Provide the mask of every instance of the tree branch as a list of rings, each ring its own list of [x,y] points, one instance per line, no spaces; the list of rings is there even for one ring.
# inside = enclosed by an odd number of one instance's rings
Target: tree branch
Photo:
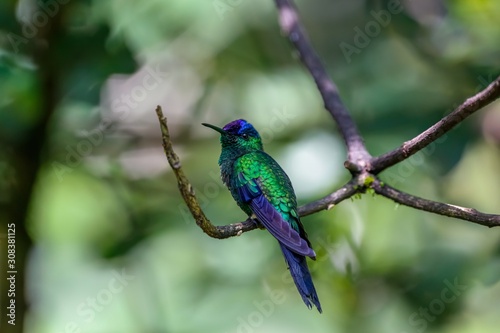
[[[333,117],[339,129],[346,144],[348,153],[349,169],[353,172],[360,171],[371,157],[366,148],[355,123],[340,98],[337,87],[329,77],[320,59],[311,45],[305,32],[300,24],[296,8],[291,0],[274,0],[278,9],[280,26],[283,32],[295,47],[299,53],[301,60],[312,76],[323,99],[325,107]]]
[[[376,193],[388,198],[400,204],[421,210],[441,215],[460,219],[490,227],[500,226],[500,215],[488,214],[480,212],[472,208],[467,208],[449,204],[437,202],[425,199],[405,193],[380,182],[377,178],[371,186],[375,191]]]
[[[274,0],[278,9],[281,29],[298,51],[303,63],[312,76],[323,99],[325,107],[333,117],[342,135],[348,150],[348,160],[343,164],[352,173],[352,179],[338,190],[323,198],[299,207],[299,216],[306,216],[327,209],[358,193],[363,193],[370,188],[378,194],[386,197],[398,203],[421,210],[456,218],[491,227],[500,225],[500,215],[486,214],[473,209],[428,200],[405,193],[384,184],[377,178],[376,174],[416,153],[451,129],[470,115],[500,97],[500,76],[485,89],[467,100],[447,116],[415,138],[406,142],[398,148],[380,156],[372,158],[366,148],[355,123],[340,99],[337,87],[329,77],[318,56],[315,52],[298,20],[298,15],[292,0]],[[173,150],[166,120],[159,105],[156,110],[160,122],[165,153],[177,179],[179,189],[183,198],[198,226],[209,236],[221,239],[240,235],[244,232],[252,230],[260,226],[258,221],[250,218],[245,221],[223,226],[215,226],[207,219],[196,198],[193,187],[183,173],[179,159]]]
[[[358,183],[357,178],[353,178],[347,183],[339,189],[332,193],[320,199],[304,205],[298,208],[299,214],[301,217],[313,214],[322,210],[327,210],[331,209],[335,205],[346,199],[351,197],[359,191]]]
[[[490,84],[487,88],[466,100],[451,113],[439,121],[434,125],[411,140],[404,142],[401,146],[394,150],[372,159],[370,163],[371,164],[370,171],[375,174],[379,173],[387,168],[396,164],[408,158],[436,140],[472,114],[500,97],[500,76]]]

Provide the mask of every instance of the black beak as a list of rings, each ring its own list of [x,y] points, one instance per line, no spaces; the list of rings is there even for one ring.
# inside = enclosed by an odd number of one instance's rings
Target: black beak
[[[216,126],[210,124],[204,123],[202,123],[202,125],[210,128],[222,134],[226,134],[226,131]]]

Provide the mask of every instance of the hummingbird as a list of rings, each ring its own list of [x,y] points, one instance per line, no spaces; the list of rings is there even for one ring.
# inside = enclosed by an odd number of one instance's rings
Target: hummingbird
[[[286,173],[274,159],[264,151],[261,137],[252,124],[242,119],[237,119],[227,124],[222,128],[206,123],[201,124],[220,133],[221,153],[218,163],[220,167],[222,181],[226,186],[239,207],[250,217],[255,216],[262,225],[277,239],[289,270],[298,291],[307,307],[311,310],[313,303],[321,314],[321,307],[305,257],[315,260],[316,256],[298,214],[296,196],[290,180]]]

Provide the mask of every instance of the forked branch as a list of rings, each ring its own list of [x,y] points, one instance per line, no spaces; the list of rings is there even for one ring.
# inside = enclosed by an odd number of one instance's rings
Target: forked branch
[[[297,12],[292,0],[274,0],[278,9],[281,29],[300,54],[301,60],[312,76],[323,99],[326,110],[331,114],[338,127],[347,147],[348,157],[344,165],[352,173],[352,179],[338,190],[323,198],[299,207],[299,216],[305,216],[330,208],[344,200],[369,189],[402,205],[491,227],[500,226],[500,215],[481,213],[474,209],[461,207],[420,198],[400,191],[380,181],[377,174],[413,155],[443,135],[473,113],[496,100],[500,97],[500,77],[491,83],[487,88],[468,99],[451,113],[413,139],[404,143],[398,148],[377,157],[372,157],[367,150],[355,123],[340,98],[337,88],[328,75],[318,56],[312,47],[299,21]],[[183,173],[179,159],[173,150],[166,120],[159,105],[156,110],[161,127],[164,151],[175,174],[181,194],[197,224],[209,236],[220,239],[236,236],[259,227],[258,221],[250,219],[224,226],[215,226],[207,219],[196,198],[193,187]]]

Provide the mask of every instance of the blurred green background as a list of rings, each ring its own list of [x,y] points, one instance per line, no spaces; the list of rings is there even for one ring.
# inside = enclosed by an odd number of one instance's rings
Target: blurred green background
[[[243,0],[55,1],[0,1],[0,216],[3,235],[8,223],[16,223],[18,308],[16,327],[6,325],[7,284],[2,277],[2,332],[24,332],[42,333],[93,332],[381,332],[394,333],[433,332],[476,333],[498,332],[500,300],[500,231],[395,205],[384,198],[367,195],[303,219],[319,260],[309,263],[324,312],[307,311],[290,279],[275,239],[260,229],[228,240],[215,240],[202,233],[185,209],[161,147],[160,131],[154,110],[159,103],[168,117],[175,148],[209,218],[219,225],[246,219],[219,180],[217,161],[220,150],[217,134],[199,125],[202,121],[221,126],[234,119],[246,118],[261,132],[267,151],[278,160],[292,180],[300,203],[307,203],[333,191],[350,178],[344,167],[345,148],[311,78],[286,39],[281,35],[273,2]],[[359,126],[373,156],[387,151],[420,133],[468,97],[483,89],[500,74],[500,4],[497,0],[415,1],[317,1],[298,1],[299,13],[312,41]],[[420,153],[383,173],[383,180],[412,194],[500,214],[500,104],[496,101]],[[26,293],[30,306],[23,319],[22,293]]]

